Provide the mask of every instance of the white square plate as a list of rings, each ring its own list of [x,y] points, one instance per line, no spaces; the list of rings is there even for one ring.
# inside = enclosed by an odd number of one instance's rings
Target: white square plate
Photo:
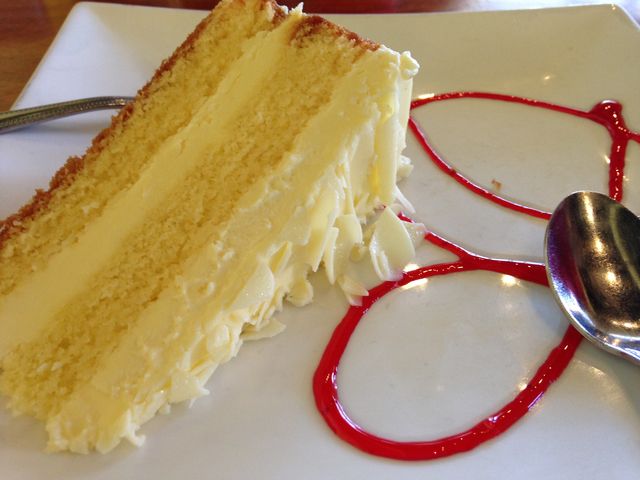
[[[207,385],[212,393],[189,408],[182,406],[142,427],[148,443],[140,449],[124,444],[108,455],[44,455],[45,434],[41,424],[0,411],[0,466],[2,479],[73,478],[373,479],[634,478],[640,470],[640,369],[583,344],[562,377],[524,418],[504,434],[470,452],[431,462],[403,463],[369,456],[340,441],[327,427],[315,409],[311,386],[313,372],[329,336],[347,307],[340,295],[317,278],[317,299],[311,307],[286,309],[280,316],[288,330],[273,339],[247,344],[238,357],[218,370]],[[432,439],[464,430],[500,407],[524,385],[567,327],[548,290],[483,271],[435,278],[426,285],[393,293],[377,304],[358,329],[341,364],[339,382],[345,407],[358,422],[376,433],[404,440]],[[608,97],[622,102],[628,127],[640,130],[640,30],[618,7],[604,6],[506,12],[416,15],[328,16],[357,32],[400,50],[410,50],[423,67],[415,83],[415,95],[469,90],[513,94],[585,109]],[[433,103],[414,113],[440,153],[464,173],[507,196],[550,210],[564,194],[579,188],[605,189],[609,140],[602,126],[547,111],[477,100]],[[202,12],[84,3],[75,7],[15,107],[100,95],[132,95],[203,16]],[[475,196],[437,170],[410,137],[407,151],[416,168],[402,188],[416,208],[415,218],[441,234],[474,251],[504,257],[541,261],[545,222],[516,214]],[[109,112],[97,112],[0,136],[0,218],[12,212],[29,198],[34,188],[43,186],[67,156],[81,153],[108,120]],[[634,143],[627,154],[626,203],[640,213],[640,149]],[[451,259],[451,255],[426,244],[419,249],[419,264]]]

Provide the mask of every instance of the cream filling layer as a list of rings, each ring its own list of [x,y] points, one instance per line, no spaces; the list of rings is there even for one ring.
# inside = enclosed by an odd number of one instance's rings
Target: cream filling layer
[[[215,95],[205,101],[186,127],[163,144],[151,159],[149,165],[135,184],[127,191],[117,196],[105,207],[103,215],[88,226],[75,243],[53,257],[43,269],[33,273],[12,292],[0,300],[0,360],[17,345],[35,338],[47,325],[49,320],[71,299],[82,291],[88,280],[106,265],[131,232],[141,225],[147,216],[162,203],[167,194],[176,189],[187,175],[207,153],[221,146],[230,133],[227,124],[250,107],[248,103],[261,83],[274,69],[295,25],[302,17],[300,11],[292,11],[286,21],[269,33],[262,32],[246,42],[246,51],[224,79]]]
[[[219,364],[235,356],[244,339],[254,337],[268,329],[272,334],[281,328],[271,319],[287,295],[296,305],[311,301],[312,290],[306,276],[323,264],[330,280],[339,283],[350,296],[366,293],[359,281],[346,275],[346,267],[353,249],[363,243],[362,222],[386,200],[393,201],[397,190],[395,183],[406,125],[403,92],[410,91],[411,76],[404,67],[415,63],[384,48],[364,55],[339,85],[332,100],[306,127],[276,173],[260,182],[242,198],[240,208],[216,243],[210,243],[188,261],[184,273],[148,308],[91,381],[74,392],[59,414],[47,421],[51,450],[86,452],[94,448],[102,452],[110,451],[123,437],[138,445],[144,439],[136,434],[139,426],[167,405],[207,394],[204,384]],[[375,246],[368,251],[389,273],[401,268],[414,254],[410,228],[387,210],[374,227]],[[392,184],[381,178],[385,172],[393,176]]]

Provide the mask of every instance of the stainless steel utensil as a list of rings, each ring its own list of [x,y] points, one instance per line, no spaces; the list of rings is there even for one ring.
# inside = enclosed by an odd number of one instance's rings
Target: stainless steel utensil
[[[107,96],[88,98],[15,110],[0,113],[0,133],[18,129],[34,124],[55,119],[97,110],[112,109],[116,109],[121,108],[131,101],[133,97],[126,97]]]
[[[625,207],[603,194],[592,192],[576,192],[563,200],[554,211],[547,228],[545,240],[545,258],[550,286],[554,292],[557,300],[573,325],[589,340],[599,347],[640,365],[640,219]]]

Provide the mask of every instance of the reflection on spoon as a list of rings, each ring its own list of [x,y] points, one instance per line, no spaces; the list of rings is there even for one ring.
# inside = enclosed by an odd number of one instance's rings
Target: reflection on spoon
[[[554,211],[547,228],[545,240],[545,259],[550,286],[558,302],[573,325],[589,340],[598,346],[640,365],[640,219],[619,203],[602,194],[593,192],[576,192],[565,198]]]

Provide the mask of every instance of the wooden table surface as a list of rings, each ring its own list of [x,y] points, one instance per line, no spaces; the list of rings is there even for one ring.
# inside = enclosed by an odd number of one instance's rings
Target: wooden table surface
[[[53,39],[69,11],[78,0],[0,0],[0,111],[8,109],[20,92]],[[607,3],[607,0],[304,0],[305,11],[312,13],[363,13],[426,12],[490,10],[549,7],[567,5]],[[142,5],[198,9],[210,9],[219,0],[111,0],[112,3],[124,3]],[[616,3],[624,8],[640,23],[640,0],[617,0]],[[280,2],[293,8],[300,0],[280,0]]]

